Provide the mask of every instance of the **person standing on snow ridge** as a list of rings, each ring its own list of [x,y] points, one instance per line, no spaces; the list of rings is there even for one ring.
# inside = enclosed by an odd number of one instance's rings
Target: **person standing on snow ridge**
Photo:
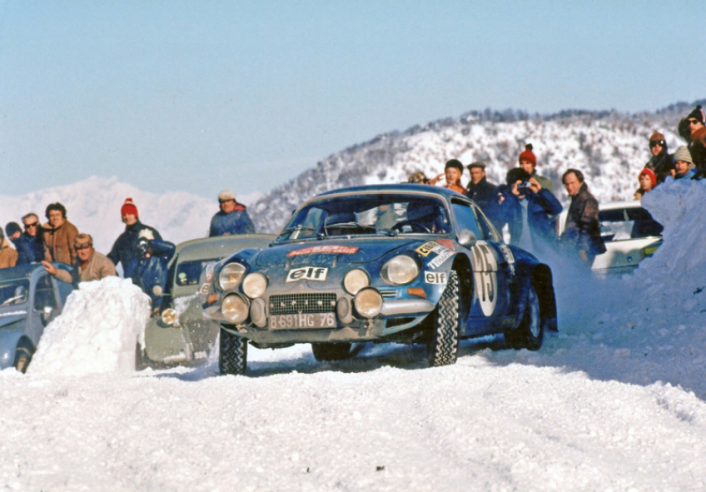
[[[255,233],[255,228],[250,218],[244,205],[237,203],[235,193],[230,190],[224,190],[219,193],[218,198],[220,210],[213,217],[210,226],[209,237]]]
[[[531,176],[529,177],[535,179],[538,181],[542,188],[546,189],[554,195],[553,184],[548,178],[538,175],[536,171],[537,161],[535,154],[532,152],[533,148],[532,144],[527,144],[524,151],[518,156],[519,167],[527,172]]]
[[[571,198],[571,203],[567,214],[565,227],[561,237],[562,244],[570,257],[577,259],[590,268],[596,255],[603,254],[606,250],[601,234],[601,228],[599,218],[599,206],[597,200],[589,191],[581,171],[574,169],[568,169],[562,176],[562,182],[565,186],[567,193]]]
[[[676,180],[683,179],[691,179],[695,177],[697,173],[689,150],[685,147],[679,147],[674,155],[676,172],[675,177]]]
[[[10,241],[6,239],[1,228],[0,231],[0,269],[9,268],[16,266],[18,254],[17,251],[10,246]]]
[[[488,213],[486,209],[491,202],[496,198],[497,194],[496,190],[497,186],[487,181],[485,169],[486,165],[481,162],[473,162],[467,166],[471,177],[465,192],[466,196],[474,201],[486,214]]]
[[[74,245],[78,258],[76,264],[72,265],[74,268],[72,272],[57,268],[46,260],[41,262],[47,272],[64,282],[71,283],[77,288],[79,282],[86,282],[100,280],[106,277],[117,275],[113,262],[103,254],[96,252],[93,246],[93,239],[89,234],[81,233],[75,238]]]
[[[51,257],[45,247],[43,239],[42,227],[39,221],[39,217],[34,213],[30,213],[21,218],[24,225],[25,231],[23,234],[18,224],[14,223],[7,224],[6,231],[12,227],[12,233],[10,237],[14,244],[18,252],[18,259],[17,264],[22,265],[44,261],[51,261]]]
[[[644,194],[652,190],[657,184],[657,179],[655,175],[652,170],[646,167],[638,174],[638,179],[640,186],[638,190],[634,195],[634,200],[641,200]]]
[[[668,150],[664,135],[656,131],[650,137],[649,142],[649,146],[651,154],[649,161],[645,164],[645,168],[653,172],[656,178],[656,182],[655,186],[663,182],[667,176],[673,175],[674,166],[673,157],[668,154]]]
[[[133,202],[132,198],[127,198],[121,208],[121,216],[122,220],[126,225],[125,231],[117,238],[111,250],[107,256],[116,266],[121,263],[125,274],[125,278],[133,278],[128,276],[127,269],[135,256],[139,254],[138,244],[140,232],[145,229],[150,230],[155,239],[161,240],[162,238],[158,231],[152,227],[142,224],[139,220],[138,210]]]
[[[75,225],[74,225],[67,220],[66,208],[62,204],[57,202],[47,206],[45,215],[49,222],[43,226],[44,243],[53,262],[60,262],[69,265],[73,265],[76,259],[76,252],[74,248],[74,241],[79,232]]]
[[[461,179],[463,172],[463,166],[461,162],[455,159],[453,159],[446,162],[445,167],[445,172],[436,176],[429,181],[430,186],[435,184],[445,177],[447,185],[444,187],[460,194],[465,194],[466,191],[461,184],[460,178]]]
[[[168,263],[174,255],[176,249],[175,244],[155,238],[150,229],[144,228],[139,232],[138,241],[138,251],[125,268],[125,277],[132,279],[133,283],[139,287],[150,297],[153,316],[160,312],[164,297],[167,291]]]

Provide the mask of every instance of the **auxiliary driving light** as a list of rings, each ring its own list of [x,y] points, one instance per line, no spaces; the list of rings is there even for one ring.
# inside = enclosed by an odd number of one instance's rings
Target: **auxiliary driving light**
[[[361,316],[368,318],[372,318],[376,316],[382,311],[383,299],[380,293],[376,289],[368,287],[363,289],[358,292],[354,299],[354,304],[357,311]]]
[[[242,279],[246,270],[245,266],[239,263],[231,263],[224,266],[220,272],[216,282],[218,287],[222,290],[229,290],[238,286]]]
[[[344,278],[344,287],[346,291],[352,295],[356,294],[363,288],[369,286],[370,282],[369,278],[366,272],[360,269],[353,269],[346,274]]]
[[[243,291],[246,295],[252,299],[260,298],[264,293],[266,289],[267,285],[267,279],[263,274],[259,273],[251,273],[245,277],[242,287]]]
[[[238,294],[231,294],[224,298],[221,305],[221,310],[224,317],[233,323],[242,323],[247,319],[249,311],[249,304],[247,300]]]

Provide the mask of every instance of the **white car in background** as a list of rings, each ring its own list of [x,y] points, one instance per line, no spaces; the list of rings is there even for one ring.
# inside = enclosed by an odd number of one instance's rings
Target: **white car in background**
[[[635,270],[644,259],[654,254],[662,242],[662,225],[655,221],[647,210],[642,207],[640,201],[626,201],[599,204],[599,217],[601,225],[601,235],[605,243],[607,251],[595,258],[591,269],[599,276],[629,273]],[[565,226],[567,209],[560,216],[560,232]]]

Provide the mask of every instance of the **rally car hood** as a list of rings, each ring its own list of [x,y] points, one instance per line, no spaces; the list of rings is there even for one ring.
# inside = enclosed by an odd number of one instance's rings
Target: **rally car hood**
[[[363,238],[299,242],[276,245],[262,250],[255,256],[254,265],[259,268],[264,268],[286,264],[291,267],[315,263],[322,266],[330,266],[340,263],[367,263],[375,261],[381,257],[397,250],[412,250],[433,239],[427,236],[421,238],[361,237]]]

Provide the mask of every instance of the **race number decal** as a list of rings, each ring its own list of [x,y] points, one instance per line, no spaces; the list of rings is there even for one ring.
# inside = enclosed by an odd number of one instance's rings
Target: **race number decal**
[[[425,283],[430,284],[434,284],[445,285],[447,282],[447,274],[444,272],[428,272],[427,270],[424,274]]]
[[[497,300],[497,264],[495,256],[493,252],[486,242],[478,240],[472,248],[472,255],[475,287],[474,294],[478,299],[484,316],[491,316],[494,312]]]

